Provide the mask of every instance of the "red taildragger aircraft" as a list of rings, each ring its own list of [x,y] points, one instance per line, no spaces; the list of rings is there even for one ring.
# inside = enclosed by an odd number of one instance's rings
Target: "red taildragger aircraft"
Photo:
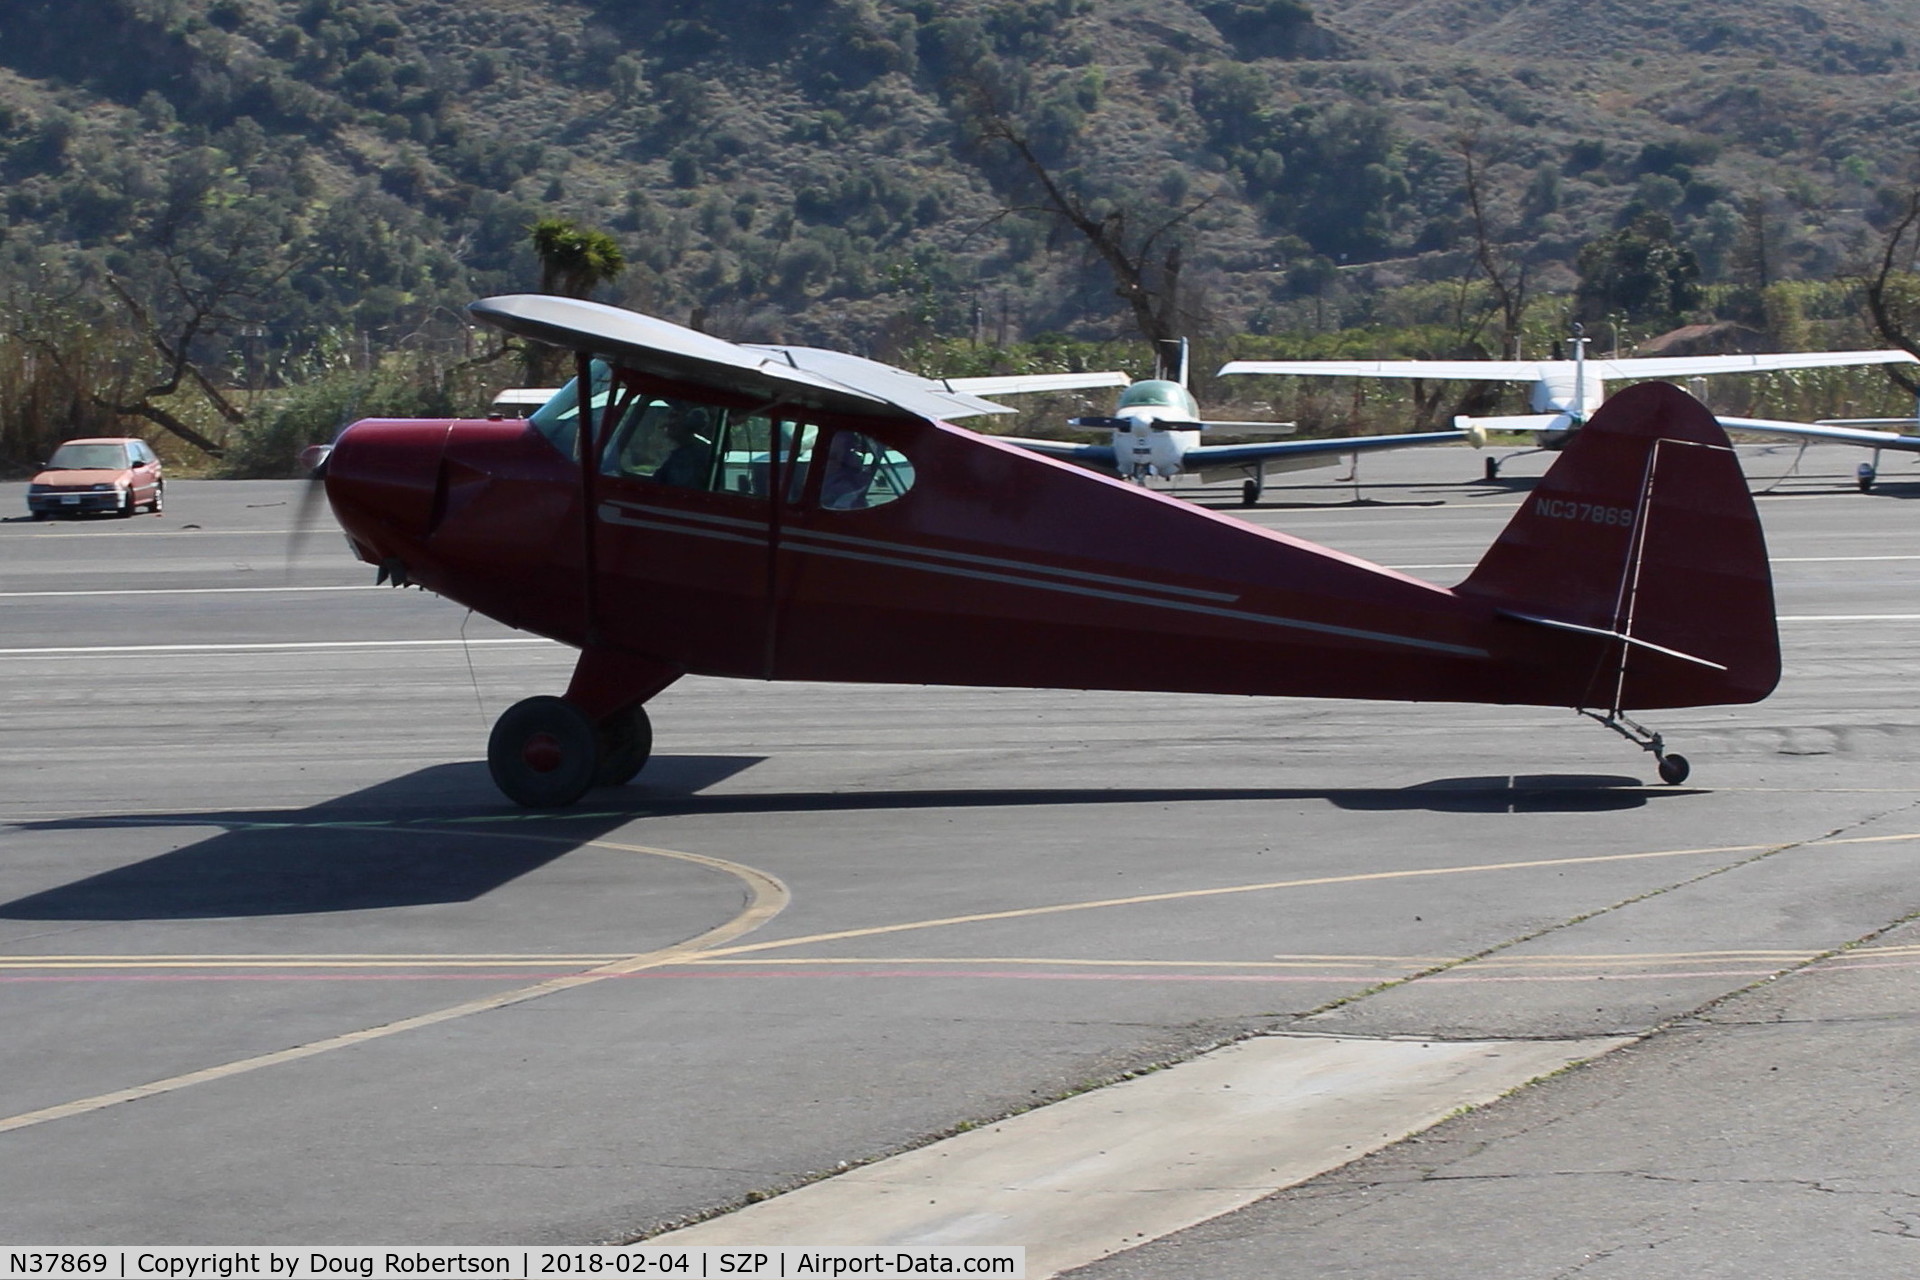
[[[1592,716],[1655,755],[1665,781],[1683,781],[1688,764],[1625,714],[1644,709],[1756,702],[1774,689],[1780,664],[1768,561],[1756,511],[1725,434],[1705,407],[1668,383],[1644,383],[1612,397],[1569,445],[1465,582],[1450,589],[986,438],[941,421],[973,398],[888,366],[818,349],[741,346],[615,307],[538,294],[476,302],[475,316],[512,334],[573,350],[579,377],[529,420],[362,420],[343,432],[321,470],[328,498],[356,553],[387,581],[426,588],[508,624],[581,649],[568,690],[515,703],[493,727],[487,763],[503,793],[525,806],[565,807],[594,786],[626,783],[645,765],[653,737],[644,704],[685,674],[788,680],[1113,689],[1561,706]],[[1154,662],[1166,652],[1201,656],[1199,662]]]

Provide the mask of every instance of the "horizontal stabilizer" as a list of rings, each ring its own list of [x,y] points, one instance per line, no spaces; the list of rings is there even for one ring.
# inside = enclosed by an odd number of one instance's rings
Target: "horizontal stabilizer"
[[[1551,629],[1605,638],[1718,671],[1728,670],[1725,665],[1653,643],[1626,633],[1535,616],[1511,610],[1496,610],[1498,616]]]

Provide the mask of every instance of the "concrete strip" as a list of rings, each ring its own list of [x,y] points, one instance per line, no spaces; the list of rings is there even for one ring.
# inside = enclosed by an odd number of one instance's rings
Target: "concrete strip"
[[[1078,1096],[844,1174],[648,1242],[663,1245],[854,1247],[1025,1245],[1028,1277],[1049,1276],[1231,1211],[1424,1129],[1460,1107],[1484,1103],[1525,1082],[1628,1043],[1628,1039],[1451,1042],[1282,1035],[1247,1040],[1182,1065]]]

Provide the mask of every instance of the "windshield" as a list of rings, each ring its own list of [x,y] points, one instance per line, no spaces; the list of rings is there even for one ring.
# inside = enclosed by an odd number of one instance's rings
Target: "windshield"
[[[562,454],[577,458],[575,443],[578,431],[578,377],[570,381],[549,400],[531,415],[530,421]],[[596,409],[604,408],[607,402],[607,389],[611,371],[607,362],[595,359],[590,366],[593,388],[593,403]]]
[[[1142,407],[1161,407],[1173,409],[1191,418],[1197,416],[1197,408],[1190,393],[1177,383],[1164,380],[1150,380],[1132,384],[1120,397],[1119,408]]]
[[[70,443],[61,446],[48,462],[48,469],[95,470],[123,470],[129,466],[125,446],[117,444],[98,443],[86,444]]]

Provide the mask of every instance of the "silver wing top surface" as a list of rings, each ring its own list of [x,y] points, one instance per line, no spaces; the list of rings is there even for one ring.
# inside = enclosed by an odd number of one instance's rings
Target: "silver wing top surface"
[[[475,318],[518,336],[611,359],[622,366],[656,376],[818,408],[864,414],[881,412],[895,402],[886,395],[800,367],[777,352],[741,346],[653,317],[591,301],[534,294],[491,297],[469,305]],[[896,407],[921,415],[922,409],[902,404]]]

